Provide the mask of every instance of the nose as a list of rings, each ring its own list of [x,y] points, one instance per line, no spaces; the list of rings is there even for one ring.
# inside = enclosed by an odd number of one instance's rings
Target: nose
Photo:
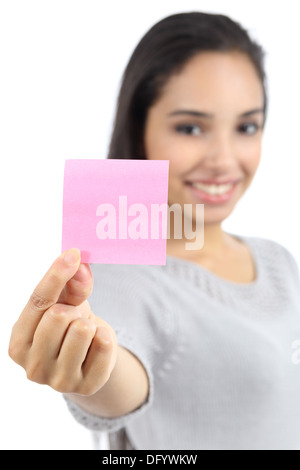
[[[205,162],[208,168],[217,168],[220,170],[225,171],[233,166],[236,161],[236,149],[233,141],[233,137],[226,132],[220,132],[212,137],[208,143],[203,161]]]

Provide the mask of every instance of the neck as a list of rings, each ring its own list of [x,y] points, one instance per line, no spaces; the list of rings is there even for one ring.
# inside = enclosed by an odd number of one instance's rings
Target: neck
[[[184,237],[180,239],[174,239],[174,233],[170,232],[170,237],[167,241],[167,254],[171,256],[176,256],[192,260],[197,258],[198,259],[210,257],[213,257],[217,255],[222,252],[226,244],[226,240],[228,243],[228,236],[222,229],[220,224],[204,224],[204,243],[202,249],[186,250],[186,243],[190,244],[194,240],[189,240]]]

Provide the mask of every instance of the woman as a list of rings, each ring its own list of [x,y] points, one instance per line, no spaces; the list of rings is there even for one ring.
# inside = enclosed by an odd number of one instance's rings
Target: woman
[[[124,73],[108,158],[168,159],[170,163],[169,188],[169,204],[205,204],[204,247],[199,251],[185,251],[185,238],[177,240],[172,232],[167,244],[167,266],[96,265],[91,268],[80,263],[80,253],[75,248],[59,256],[37,287],[13,329],[10,345],[10,356],[27,370],[28,379],[47,384],[65,395],[69,408],[77,420],[91,429],[110,432],[111,449],[300,449],[300,375],[291,360],[291,343],[300,336],[300,304],[298,270],[292,255],[277,243],[253,237],[240,237],[224,232],[221,226],[249,186],[258,167],[267,106],[267,98],[262,50],[237,23],[224,16],[198,13],[172,15],[161,21],[148,32],[136,48]],[[94,293],[88,300],[94,280]]]

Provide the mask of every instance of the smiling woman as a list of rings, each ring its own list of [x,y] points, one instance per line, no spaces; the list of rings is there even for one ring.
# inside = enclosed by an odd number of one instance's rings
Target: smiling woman
[[[225,16],[196,13],[184,13],[169,17],[156,24],[142,39],[133,53],[123,77],[110,149],[109,158],[169,160],[169,204],[192,206],[189,216],[192,229],[197,228],[196,206],[204,203],[204,244],[197,250],[186,249],[186,234],[176,237],[171,228],[167,246],[166,266],[93,265],[91,270],[81,264],[78,250],[71,250],[58,258],[38,286],[14,327],[10,344],[10,356],[25,368],[30,379],[50,386],[65,395],[70,411],[79,422],[92,430],[109,432],[111,449],[284,450],[300,450],[300,373],[291,360],[291,345],[300,334],[300,301],[299,274],[294,258],[282,245],[265,239],[237,236],[223,231],[222,223],[233,210],[253,180],[260,161],[262,138],[266,115],[267,99],[262,50],[241,26]],[[93,293],[87,301],[94,281]]]
[[[93,273],[100,289],[91,300],[96,310],[107,306],[107,321],[113,321],[120,331],[121,342],[141,360],[149,379],[149,397],[134,413],[109,422],[97,421],[97,429],[111,430],[111,445],[117,448],[188,449],[262,449],[299,448],[300,436],[298,427],[300,378],[290,360],[290,345],[300,327],[300,303],[298,271],[294,260],[284,247],[267,240],[236,236],[223,232],[222,223],[231,213],[252,182],[260,162],[263,132],[266,118],[267,98],[263,50],[240,25],[221,15],[202,14],[197,12],[171,16],[156,24],[143,38],[133,53],[123,77],[109,154],[109,158],[169,160],[169,202],[182,208],[188,203],[191,207],[191,224],[197,229],[196,206],[204,204],[204,244],[197,250],[189,251],[186,246],[186,236],[177,237],[170,222],[170,237],[167,243],[167,267],[162,272],[145,267],[137,272],[113,270],[109,273],[96,266]],[[115,286],[127,279],[123,290],[126,307],[114,297],[114,303],[107,303],[108,284],[115,279]],[[92,418],[71,404],[70,409],[80,422],[92,423]],[[77,405],[86,406],[86,400],[75,399]],[[127,342],[126,335],[135,338],[131,344]],[[89,409],[97,414],[97,408]]]

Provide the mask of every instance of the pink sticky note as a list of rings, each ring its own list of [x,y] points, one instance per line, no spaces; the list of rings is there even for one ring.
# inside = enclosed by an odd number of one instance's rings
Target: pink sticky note
[[[63,223],[62,240],[62,251],[75,247],[81,250],[82,262],[91,263],[118,264],[139,264],[166,265],[166,259],[168,183],[169,161],[151,160],[103,160],[78,159],[74,160],[66,160],[64,178]]]

